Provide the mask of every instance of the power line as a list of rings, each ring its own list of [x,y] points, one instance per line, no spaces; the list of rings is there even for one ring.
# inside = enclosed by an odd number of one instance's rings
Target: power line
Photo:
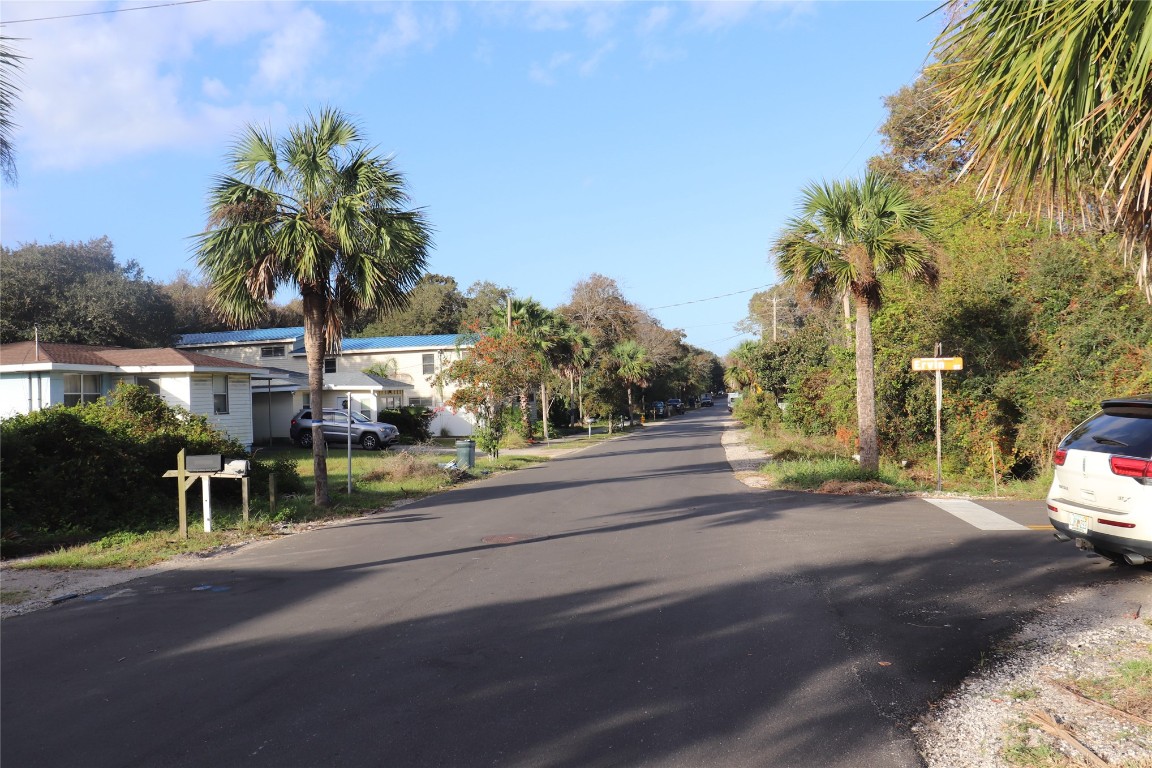
[[[128,8],[111,9],[99,11],[56,16],[43,17],[0,22],[0,26],[6,26],[12,24],[64,19],[108,14],[176,6],[205,2],[209,0],[178,0],[180,1],[153,5]]]
[[[653,311],[668,308],[681,306],[709,301],[763,289],[772,287],[773,283],[748,289],[710,297],[655,307],[646,307],[646,311]]]

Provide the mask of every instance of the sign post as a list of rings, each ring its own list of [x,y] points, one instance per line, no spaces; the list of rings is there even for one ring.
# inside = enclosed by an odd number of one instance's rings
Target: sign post
[[[942,492],[942,436],[941,422],[942,400],[942,371],[958,371],[963,369],[963,358],[955,357],[947,358],[939,357],[941,344],[937,343],[936,348],[937,357],[929,358],[913,358],[911,362],[913,371],[935,371],[935,427],[937,474],[937,493]]]

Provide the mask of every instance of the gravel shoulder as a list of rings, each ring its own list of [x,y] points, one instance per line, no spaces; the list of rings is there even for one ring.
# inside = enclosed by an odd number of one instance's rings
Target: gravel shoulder
[[[1152,657],[1152,571],[1121,581],[1115,580],[1071,593],[1022,627],[992,663],[969,678],[949,697],[935,706],[914,729],[926,768],[1010,768],[1021,765],[1107,765],[1152,767],[1152,729],[1071,694],[1059,683],[1069,677],[1097,677],[1109,675],[1120,662]],[[207,558],[227,558],[239,550],[262,544],[256,541],[206,555],[187,555],[140,570],[79,570],[67,571],[19,570],[0,565],[0,587],[7,597],[0,607],[0,618],[7,618],[100,591],[135,579],[196,564]],[[722,442],[734,475],[750,487],[765,488],[765,483],[757,471],[768,455],[747,445],[743,431],[734,427],[724,431]],[[1070,757],[1067,762],[1009,762],[1003,753],[1012,746],[1038,744],[1042,738]],[[1057,736],[1040,737],[1038,727],[1024,732],[1019,725],[1038,712],[1052,715]],[[1072,738],[1094,753],[1103,763],[1075,762]],[[556,446],[549,451],[554,455],[565,453]]]

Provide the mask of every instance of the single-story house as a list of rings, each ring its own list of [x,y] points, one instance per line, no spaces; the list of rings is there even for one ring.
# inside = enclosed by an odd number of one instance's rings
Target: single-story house
[[[436,385],[435,376],[451,361],[459,358],[474,343],[475,337],[465,334],[357,338],[343,338],[340,353],[325,359],[323,407],[352,408],[375,420],[381,411],[405,406],[426,407],[435,413],[431,426],[432,433],[461,437],[473,433],[473,422],[469,414],[457,413],[445,404],[455,387]],[[303,327],[293,327],[187,334],[179,338],[175,347],[262,367],[268,372],[252,378],[254,433],[257,443],[288,438],[291,416],[310,403]]]
[[[105,399],[121,381],[144,386],[162,397],[167,403],[207,417],[210,422],[247,447],[254,443],[252,384],[254,375],[267,376],[267,371],[261,367],[191,351],[169,348],[136,349],[47,342],[25,341],[0,345],[0,417],[28,413],[56,405],[73,405]]]

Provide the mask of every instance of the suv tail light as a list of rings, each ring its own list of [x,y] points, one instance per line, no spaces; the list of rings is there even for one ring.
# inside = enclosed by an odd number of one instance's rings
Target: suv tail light
[[[1115,474],[1121,476],[1131,477],[1139,479],[1152,478],[1152,461],[1133,457],[1111,456],[1110,463],[1111,471]]]
[[[1067,450],[1057,449],[1054,454],[1053,459],[1055,466],[1064,466],[1067,456]]]

